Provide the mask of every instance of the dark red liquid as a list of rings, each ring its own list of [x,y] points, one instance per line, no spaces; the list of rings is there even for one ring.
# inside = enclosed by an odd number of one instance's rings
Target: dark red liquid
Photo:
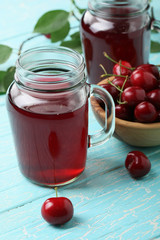
[[[75,101],[75,107],[74,109],[66,99],[61,99],[61,102],[57,103],[56,101],[45,101],[40,104],[32,103],[32,105],[28,99],[22,104],[22,108],[17,107],[13,102],[17,101],[22,102],[24,97],[22,93],[22,100],[13,99],[9,93],[7,102],[7,106],[12,127],[16,150],[17,152],[20,168],[22,172],[26,177],[39,184],[51,185],[62,184],[72,180],[78,176],[84,169],[86,160],[87,148],[88,126],[88,101],[77,109],[76,106],[76,98]],[[24,105],[26,101],[28,105]]]
[[[81,32],[83,47],[86,63],[89,81],[91,83],[96,83],[100,81],[100,76],[104,73],[99,65],[102,64],[105,68],[108,73],[112,73],[112,69],[114,64],[109,60],[103,56],[103,52],[107,52],[108,55],[117,61],[122,60],[129,61],[133,67],[137,66],[144,63],[148,62],[150,47],[150,19],[146,11],[138,16],[126,17],[113,17],[101,18],[93,15],[88,11],[86,11],[83,16],[81,22]],[[128,14],[131,10],[129,9],[106,9],[102,11],[106,11],[106,17],[109,10],[111,15],[113,10],[115,14],[120,12],[118,11],[127,11]]]

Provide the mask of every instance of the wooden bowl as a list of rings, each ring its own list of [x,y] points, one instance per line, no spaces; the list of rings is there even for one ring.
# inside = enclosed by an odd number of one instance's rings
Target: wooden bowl
[[[133,146],[144,147],[149,147],[156,146],[160,145],[160,123],[141,123],[128,121],[119,119],[120,118],[115,118],[115,128],[114,137],[128,144]],[[104,110],[100,105],[96,99],[96,98],[92,96],[91,99],[91,105],[95,116],[101,126],[104,126],[105,118],[105,114]],[[103,80],[97,84],[99,85],[107,83],[107,79]],[[111,81],[115,78],[113,77],[112,77],[108,79]]]

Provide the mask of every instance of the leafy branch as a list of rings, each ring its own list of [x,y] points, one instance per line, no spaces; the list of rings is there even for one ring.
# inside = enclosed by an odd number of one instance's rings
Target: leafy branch
[[[50,38],[51,42],[54,43],[59,42],[59,45],[69,47],[76,50],[80,52],[82,52],[81,45],[79,29],[74,34],[70,34],[73,27],[71,25],[71,21],[73,17],[78,23],[77,28],[79,27],[79,23],[81,16],[85,9],[80,8],[76,3],[75,0],[71,0],[72,5],[72,9],[68,12],[63,10],[55,10],[44,13],[38,20],[34,27],[33,32],[33,36],[30,37],[25,40],[21,43],[17,52],[17,56],[20,55],[26,42],[27,42],[33,39],[42,35],[47,36],[45,37]],[[15,70],[15,66],[11,66],[5,71],[0,71],[0,94],[5,94],[11,82],[13,81],[14,77]],[[10,47],[6,45],[0,44],[0,64],[2,64],[6,62],[10,57],[13,52],[13,48]]]

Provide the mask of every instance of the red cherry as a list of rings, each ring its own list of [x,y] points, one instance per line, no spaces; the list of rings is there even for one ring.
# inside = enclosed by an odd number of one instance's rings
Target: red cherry
[[[159,72],[158,67],[153,64],[141,64],[143,65],[139,65],[136,69],[142,69],[151,73],[158,79],[159,77]]]
[[[150,123],[155,121],[157,118],[157,113],[156,109],[153,104],[150,103],[146,101],[145,101],[143,102],[142,102],[136,106],[134,111],[134,115],[138,122],[146,123]]]
[[[41,211],[42,217],[49,223],[55,225],[63,224],[67,222],[72,218],[73,214],[73,206],[71,202],[68,198],[62,197],[53,197],[55,198],[50,198],[45,201],[42,206]]]
[[[151,73],[146,71],[142,69],[138,69],[133,71],[130,77],[131,84],[134,86],[138,86],[142,88],[146,91],[150,91],[156,88],[158,84],[156,77]]]
[[[115,77],[113,81],[112,82],[115,86],[119,86],[121,89],[124,83],[123,91],[125,88],[126,90],[126,88],[131,86],[131,84],[129,80],[129,78],[125,83],[124,85],[125,78],[119,77]]]
[[[157,109],[160,109],[160,89],[155,89],[151,91],[147,94],[147,97],[148,101],[152,103]]]
[[[129,62],[125,61],[119,61],[118,63],[114,65],[113,70],[113,74],[117,75],[121,75],[126,76],[131,74],[132,72],[131,68],[132,68],[131,64]]]
[[[49,39],[51,38],[51,34],[45,34],[45,37]]]
[[[115,113],[116,117],[124,120],[130,120],[132,119],[132,115],[131,111],[127,105],[125,104],[119,104],[115,106]]]
[[[100,86],[107,90],[111,95],[114,100],[115,101],[116,101],[120,92],[113,86],[109,83],[105,83],[107,84],[101,84]]]
[[[142,87],[135,86],[131,86],[131,87],[126,88],[123,92],[121,96],[122,100],[122,102],[127,102],[127,105],[133,107],[135,106],[146,99],[146,94],[144,90],[145,89],[140,88]]]
[[[139,151],[133,151],[129,152],[126,158],[125,162],[125,166],[129,172],[130,174],[133,178],[137,178],[145,176],[150,170],[151,168],[151,164],[149,160],[145,154]]]

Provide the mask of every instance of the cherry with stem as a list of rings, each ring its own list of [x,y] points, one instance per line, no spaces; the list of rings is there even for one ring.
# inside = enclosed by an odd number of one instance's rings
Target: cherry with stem
[[[133,71],[135,68],[136,67],[128,67],[124,65],[120,62],[120,63],[111,58],[105,51],[104,53],[103,53],[105,57],[111,61],[116,64],[118,64],[123,67],[129,70]]]
[[[44,220],[53,225],[60,225],[65,223],[69,221],[73,216],[74,209],[73,206],[72,202],[67,198],[65,197],[58,197],[58,194],[57,187],[55,187],[56,195],[56,197],[53,197],[46,200],[43,204],[41,208],[41,213]]]

